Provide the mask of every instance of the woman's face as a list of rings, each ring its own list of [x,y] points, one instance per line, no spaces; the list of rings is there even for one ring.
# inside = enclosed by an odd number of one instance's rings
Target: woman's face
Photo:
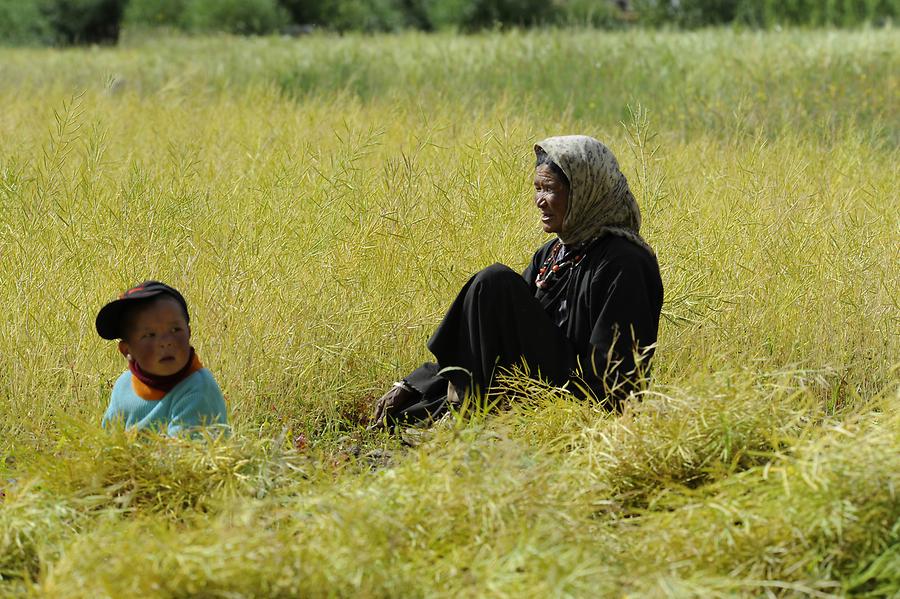
[[[535,171],[534,185],[535,189],[535,203],[541,214],[541,224],[545,233],[559,233],[562,229],[563,222],[567,213],[569,192],[568,185],[553,172],[548,165],[539,165]]]

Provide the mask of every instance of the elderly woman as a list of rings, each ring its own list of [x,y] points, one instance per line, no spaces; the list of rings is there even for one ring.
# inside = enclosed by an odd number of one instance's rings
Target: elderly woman
[[[543,231],[558,235],[537,251],[522,275],[498,263],[477,273],[465,284],[427,345],[438,361],[418,368],[379,399],[374,416],[375,426],[435,419],[467,394],[477,397],[489,390],[497,370],[524,364],[531,375],[570,389],[578,396],[593,396],[615,410],[647,374],[656,341],[664,290],[655,253],[638,232],[641,220],[638,206],[612,152],[596,139],[581,135],[552,137],[536,144],[535,201]]]

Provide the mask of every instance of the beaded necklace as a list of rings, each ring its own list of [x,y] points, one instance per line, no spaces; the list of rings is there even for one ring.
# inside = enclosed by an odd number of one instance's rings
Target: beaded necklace
[[[561,241],[557,240],[543,264],[539,270],[535,280],[535,285],[540,289],[547,289],[551,283],[551,276],[559,277],[566,270],[574,269],[584,257],[587,246],[583,246],[576,251],[572,251],[568,252],[566,257],[557,263],[556,260],[559,253],[563,246]]]

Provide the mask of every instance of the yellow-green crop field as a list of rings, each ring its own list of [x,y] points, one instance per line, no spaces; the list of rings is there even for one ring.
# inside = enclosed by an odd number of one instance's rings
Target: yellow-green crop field
[[[0,50],[0,596],[92,597],[644,597],[899,596],[900,573],[900,34],[888,30],[750,32],[550,31],[505,33],[238,39],[133,35],[117,48]],[[464,280],[483,266],[499,261],[521,269],[544,239],[531,198],[532,144],[547,135],[585,132],[605,141],[617,154],[644,213],[643,234],[657,250],[667,293],[652,386],[619,417],[519,378],[504,381],[518,396],[506,411],[394,436],[364,430],[371,399],[428,357],[425,342]],[[181,288],[191,306],[194,345],[223,388],[235,432],[230,438],[192,441],[101,431],[99,421],[124,361],[94,330],[95,312],[122,289],[150,277]]]

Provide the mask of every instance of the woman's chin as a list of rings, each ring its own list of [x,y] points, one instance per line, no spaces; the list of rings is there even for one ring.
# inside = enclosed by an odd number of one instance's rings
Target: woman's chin
[[[553,233],[557,232],[557,228],[551,223],[542,222],[541,225],[542,228],[545,233]]]

